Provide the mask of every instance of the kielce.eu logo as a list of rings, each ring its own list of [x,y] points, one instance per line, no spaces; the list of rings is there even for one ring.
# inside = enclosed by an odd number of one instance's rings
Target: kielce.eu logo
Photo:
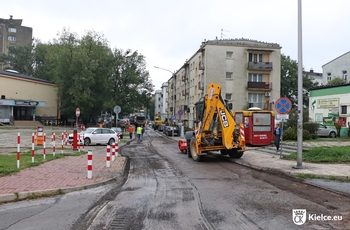
[[[293,216],[293,220],[294,224],[299,225],[303,225],[305,223],[306,219],[306,209],[294,209],[292,210]]]

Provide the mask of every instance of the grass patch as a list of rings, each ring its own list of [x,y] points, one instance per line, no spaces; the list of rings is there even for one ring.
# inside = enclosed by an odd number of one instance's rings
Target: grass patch
[[[46,159],[44,159],[42,154],[37,154],[34,159],[34,163],[32,163],[32,161],[31,150],[20,154],[22,155],[21,156],[20,161],[20,168],[17,168],[17,153],[12,153],[4,155],[0,155],[0,177],[16,173],[23,169],[37,166],[46,162],[52,161],[53,160],[62,158],[68,156],[79,156],[85,154],[83,151],[70,154],[64,153],[65,154],[57,153],[56,153],[54,157],[52,154],[46,154]]]
[[[307,179],[321,179],[333,181],[348,182],[350,182],[350,179],[346,178],[340,178],[333,176],[328,177],[320,176],[312,174],[298,174],[297,176],[298,178]]]
[[[350,146],[336,146],[332,147],[312,147],[307,150],[309,151],[303,151],[302,156],[302,160],[307,162],[318,163],[326,162],[331,163],[339,163],[350,162]],[[283,158],[292,160],[297,159],[297,152],[292,153],[292,154],[284,156]]]

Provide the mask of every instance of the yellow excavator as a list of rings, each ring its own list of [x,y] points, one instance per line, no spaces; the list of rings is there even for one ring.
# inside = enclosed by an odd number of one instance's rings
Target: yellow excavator
[[[241,158],[245,149],[244,128],[243,124],[236,124],[235,120],[230,111],[231,109],[229,104],[225,101],[223,99],[221,95],[221,86],[218,84],[212,83],[208,85],[208,93],[195,104],[195,110],[196,118],[194,131],[189,131],[185,134],[187,146],[187,153],[188,157],[192,157],[194,161],[199,161],[210,151],[215,154],[215,152],[219,151],[221,155],[228,155],[232,158]]]

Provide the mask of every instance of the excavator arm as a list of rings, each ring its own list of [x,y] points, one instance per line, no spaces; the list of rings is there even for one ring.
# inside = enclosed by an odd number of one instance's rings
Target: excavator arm
[[[201,125],[200,125],[198,134],[196,137],[197,143],[201,143],[209,136],[213,138],[214,140],[218,138],[218,129],[220,129],[220,135],[219,135],[222,139],[222,144],[225,148],[229,150],[235,148],[245,149],[244,143],[244,139],[241,135],[240,131],[236,131],[236,123],[234,119],[221,96],[221,89],[220,85],[214,83],[210,83],[208,87],[208,93],[204,99],[204,106],[202,114]],[[208,145],[210,141],[204,141]]]

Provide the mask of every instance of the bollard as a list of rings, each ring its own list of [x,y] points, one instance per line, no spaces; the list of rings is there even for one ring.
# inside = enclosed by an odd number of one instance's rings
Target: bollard
[[[46,135],[44,132],[43,145],[43,158],[46,159]]]
[[[112,143],[112,161],[115,161],[115,143]]]
[[[56,148],[55,138],[56,138],[55,134],[54,132],[52,136],[53,150],[53,156],[55,156]]]
[[[115,154],[117,158],[119,155],[119,144],[117,141],[115,144]]]
[[[90,179],[92,178],[92,151],[90,150],[88,150],[88,165],[87,169],[88,171],[87,178]]]
[[[84,151],[84,134],[82,134],[82,148]]]
[[[35,142],[34,133],[32,133],[32,141],[31,139],[32,143],[32,149],[31,153],[32,159],[32,163],[34,163],[34,144]]]
[[[64,151],[64,133],[62,133],[61,138],[62,138],[61,143],[61,152],[63,155]]]
[[[77,142],[78,148],[78,152],[80,152],[80,135],[78,132],[77,136],[78,138]]]
[[[17,168],[20,168],[20,133],[18,133],[17,142]]]
[[[110,145],[107,145],[107,149],[106,152],[107,150],[106,157],[106,167],[109,168],[110,166]]]

